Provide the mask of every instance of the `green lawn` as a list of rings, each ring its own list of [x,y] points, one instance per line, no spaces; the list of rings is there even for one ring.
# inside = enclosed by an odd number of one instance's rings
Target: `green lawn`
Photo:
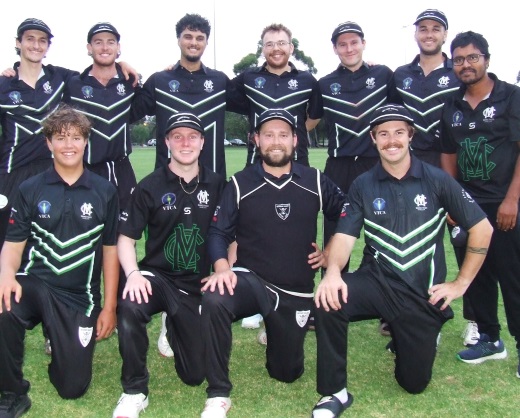
[[[456,360],[455,353],[462,348],[460,334],[465,325],[461,313],[461,301],[452,304],[457,317],[444,326],[431,386],[421,395],[408,395],[396,383],[393,376],[393,356],[384,349],[388,339],[378,334],[378,321],[365,321],[351,325],[349,337],[349,391],[354,394],[355,402],[344,416],[361,417],[428,417],[435,416],[454,417],[463,416],[520,417],[519,380],[514,376],[518,362],[513,339],[509,336],[501,307],[501,319],[504,330],[503,337],[510,354],[507,360],[490,362],[477,366],[467,365]],[[234,327],[234,344],[230,367],[230,372],[234,387],[232,394],[233,406],[229,414],[229,418],[276,418],[309,417],[311,409],[318,397],[315,390],[316,353],[314,332],[309,332],[306,342],[306,371],[298,381],[292,384],[284,384],[269,378],[265,369],[265,348],[256,343],[256,331],[243,330],[238,322]],[[34,404],[27,417],[110,417],[121,392],[120,379],[121,362],[115,336],[99,343],[96,350],[93,382],[89,392],[81,399],[70,401],[60,399],[46,377],[49,358],[44,353],[40,327],[27,334],[25,376],[32,384],[30,395]],[[150,405],[140,417],[149,418],[176,417],[198,417],[205,400],[205,386],[189,387],[181,383],[174,371],[172,359],[160,358],[156,345],[161,319],[157,316],[149,326],[150,346],[148,361],[150,373]],[[139,179],[150,172],[154,164],[154,148],[137,148],[132,156],[132,161]],[[246,149],[238,148],[227,148],[228,176],[241,169],[245,163]],[[310,163],[323,170],[326,157],[326,149],[312,149]],[[449,244],[447,244],[449,280],[456,276],[456,265]],[[351,266],[359,264],[362,245],[358,242]]]

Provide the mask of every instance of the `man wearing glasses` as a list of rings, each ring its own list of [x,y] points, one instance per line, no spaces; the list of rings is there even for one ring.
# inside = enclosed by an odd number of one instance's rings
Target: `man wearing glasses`
[[[262,44],[262,53],[266,61],[262,66],[253,68],[239,75],[232,80],[239,93],[248,105],[247,113],[249,117],[251,137],[254,133],[254,127],[260,114],[265,110],[271,108],[282,108],[289,111],[295,117],[298,142],[294,160],[303,165],[309,165],[308,154],[308,131],[312,130],[318,123],[322,115],[322,98],[317,80],[308,71],[298,70],[289,60],[294,50],[292,42],[292,32],[282,24],[272,24],[263,29],[261,36]],[[251,140],[248,145],[248,152],[246,165],[250,165],[259,160],[259,153]]]
[[[480,335],[476,344],[458,353],[457,358],[465,363],[478,364],[491,359],[503,359],[507,357],[507,352],[500,337],[500,326],[497,315],[498,303],[498,282],[501,288],[509,331],[516,338],[516,348],[520,350],[520,281],[517,276],[520,269],[520,228],[518,224],[518,204],[520,193],[520,160],[519,155],[520,133],[520,89],[499,79],[493,74],[487,72],[490,61],[489,45],[482,35],[469,31],[457,35],[450,46],[455,74],[462,84],[456,94],[445,104],[442,112],[441,129],[442,168],[458,180],[485,212],[494,229],[494,233],[486,260],[467,292],[467,297],[473,309]],[[520,379],[520,364],[516,374]]]

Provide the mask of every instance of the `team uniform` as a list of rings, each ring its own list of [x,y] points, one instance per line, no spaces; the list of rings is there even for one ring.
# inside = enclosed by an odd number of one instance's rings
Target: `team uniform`
[[[211,261],[226,258],[228,245],[236,239],[238,245],[236,262],[233,268],[238,278],[233,296],[206,291],[202,303],[202,332],[206,345],[205,353],[208,385],[208,397],[228,397],[232,387],[228,374],[228,367],[232,341],[231,323],[260,312],[264,318],[268,341],[266,367],[271,377],[289,383],[300,377],[304,370],[304,356],[303,343],[307,329],[306,324],[312,308],[315,270],[308,264],[308,255],[315,251],[311,244],[316,241],[317,215],[321,211],[332,220],[339,216],[345,197],[339,188],[317,170],[294,163],[289,173],[279,178],[267,174],[259,161],[233,176],[225,189],[209,232],[208,243]]]
[[[443,153],[457,154],[457,179],[475,199],[483,209],[494,228],[492,239],[485,261],[479,272],[466,293],[471,306],[478,307],[473,313],[480,332],[490,336],[491,342],[499,339],[500,326],[497,315],[498,282],[500,286],[504,303],[509,331],[516,339],[518,348],[520,348],[520,281],[517,276],[520,269],[520,224],[518,218],[514,229],[505,232],[498,229],[496,219],[498,209],[505,197],[513,176],[519,154],[520,128],[520,88],[497,79],[494,74],[487,73],[495,84],[489,97],[481,101],[474,110],[464,99],[465,86],[449,101],[445,104],[442,115],[441,144]],[[459,223],[459,218],[452,216]]]
[[[79,73],[63,68],[50,65],[42,66],[42,73],[34,89],[18,78],[19,61],[13,66],[17,74],[13,77],[0,76],[0,120],[2,128],[2,136],[0,140],[0,249],[3,242],[11,206],[20,184],[28,178],[43,171],[51,165],[51,155],[43,135],[41,123],[49,113],[54,111],[62,100],[65,85],[72,76]]]
[[[443,105],[460,86],[460,82],[454,74],[452,61],[443,52],[444,64],[426,76],[419,64],[420,58],[418,54],[411,63],[397,68],[394,73],[390,102],[403,104],[412,114],[416,130],[411,147],[413,153],[425,161],[440,168],[440,145],[435,134],[440,125],[441,114]]]
[[[139,304],[127,298],[118,300],[118,332],[120,353],[123,360],[122,373],[122,386],[126,394],[148,394],[149,374],[145,363],[149,344],[146,327],[154,314],[164,311],[169,315],[166,324],[169,343],[174,353],[176,371],[183,382],[192,385],[198,385],[204,380],[205,374],[200,324],[201,279],[209,275],[211,266],[206,250],[206,239],[210,222],[225,182],[221,176],[200,165],[199,176],[187,184],[167,167],[159,168],[139,182],[133,194],[132,203],[127,212],[122,215],[119,228],[121,234],[136,240],[146,231],[145,256],[138,264],[142,275],[150,281],[152,288],[148,303]]]
[[[116,63],[117,75],[111,79],[105,87],[95,77],[90,75],[91,65],[82,74],[74,77],[67,83],[64,101],[73,105],[81,112],[88,116],[93,123],[93,125],[84,159],[88,169],[109,180],[117,188],[120,202],[120,207],[123,211],[128,205],[131,193],[136,184],[136,178],[129,159],[132,150],[129,125],[131,104],[134,96],[134,88],[131,80],[126,80],[119,65]]]
[[[291,70],[280,75],[275,74],[268,71],[266,64],[246,71],[240,74],[232,80],[241,101],[246,103],[251,131],[253,135],[253,128],[257,123],[257,119],[264,110],[274,108],[282,108],[290,112],[296,118],[296,132],[298,139],[294,160],[303,165],[309,165],[308,154],[308,135],[305,124],[308,117],[312,119],[320,119],[323,113],[322,106],[322,99],[318,83],[314,76],[306,71],[298,70],[293,64],[289,63]],[[249,140],[248,147],[247,166],[259,160],[259,155],[254,144]]]
[[[172,115],[181,112],[195,113],[202,121],[205,131],[204,135],[205,144],[200,156],[199,161],[208,168],[226,177],[224,146],[226,100],[231,93],[229,79],[223,72],[211,69],[203,65],[198,71],[190,72],[178,63],[171,70],[158,72],[149,77],[142,89],[137,91],[132,107],[132,120],[137,120],[146,115],[156,115],[157,142],[156,151],[156,168],[168,165],[170,157],[164,139],[168,120]]]
[[[370,116],[375,109],[387,102],[392,75],[392,71],[384,65],[378,65],[370,66],[364,62],[359,69],[353,72],[340,64],[336,70],[320,79],[319,83],[323,98],[324,114],[327,129],[328,147],[328,156],[324,173],[346,193],[354,179],[374,166],[379,160],[378,153],[372,142],[370,135]],[[324,242],[328,242],[334,231],[335,223],[324,222],[325,235]]]
[[[52,341],[52,359],[48,370],[50,379],[62,398],[76,398],[84,394],[91,381],[97,318],[101,310],[100,278],[102,263],[102,246],[116,246],[119,209],[116,189],[107,181],[86,169],[72,187],[65,183],[54,169],[50,168],[22,183],[14,204],[6,239],[11,242],[22,242],[27,240],[17,278],[23,290],[22,297],[19,303],[14,303],[14,293],[11,299],[11,311],[4,311],[0,317],[0,390],[22,394],[28,393],[29,382],[23,379],[22,366],[23,362],[25,330],[30,329],[43,322]]]
[[[436,350],[436,339],[444,322],[454,316],[451,308],[439,309],[444,300],[435,306],[430,304],[428,290],[431,286],[445,281],[446,267],[443,240],[447,212],[461,220],[462,224],[467,230],[485,218],[484,213],[459,184],[446,173],[412,156],[410,171],[399,181],[386,172],[380,163],[356,179],[350,188],[348,196],[349,204],[338,222],[337,232],[358,237],[363,227],[366,245],[364,252],[366,263],[354,273],[345,273],[341,276],[348,286],[348,302],[337,311],[326,312],[322,308],[316,310],[316,328],[318,349],[317,368],[317,389],[320,394],[329,395],[347,387],[346,361],[348,324],[352,321],[382,317],[389,323],[396,352],[395,378],[407,392],[420,393],[430,382]]]

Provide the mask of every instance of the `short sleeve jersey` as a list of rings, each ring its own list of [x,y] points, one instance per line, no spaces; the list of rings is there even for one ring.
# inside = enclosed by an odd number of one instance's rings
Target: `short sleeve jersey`
[[[18,73],[13,77],[0,76],[0,123],[2,127],[2,135],[0,139],[0,174],[9,173],[15,169],[27,166],[37,160],[51,159],[51,155],[43,136],[41,123],[49,113],[54,111],[62,100],[65,85],[72,76],[79,73],[67,69],[44,64],[41,75],[34,89],[18,78]],[[16,63],[14,67],[16,72],[20,63]]]
[[[129,125],[131,105],[134,93],[134,88],[131,80],[125,80],[119,65],[116,64],[117,76],[111,79],[106,86],[101,84],[94,76],[89,75],[92,66],[88,67],[82,74],[74,77],[67,83],[64,101],[69,102],[90,118],[93,123],[92,130],[89,139],[89,145],[85,153],[85,161],[91,165],[112,161],[118,161],[128,156],[132,151]]]
[[[370,119],[373,111],[387,102],[392,72],[389,68],[383,65],[368,66],[365,62],[358,70],[353,72],[341,65],[336,70],[320,79],[319,83],[322,94],[328,142],[328,157],[377,157],[378,153],[373,145],[370,135]]]
[[[114,186],[104,179],[85,169],[80,178],[71,186],[64,182],[52,166],[49,169],[23,182],[20,186],[18,195],[14,203],[5,241],[20,242],[27,240],[18,274],[33,275],[43,280],[57,297],[70,307],[88,316],[101,309],[100,279],[102,264],[102,246],[115,246],[117,241],[117,227],[119,212],[117,192]]]
[[[403,103],[412,114],[416,131],[413,138],[412,148],[425,151],[432,150],[440,153],[440,145],[435,134],[440,125],[440,121],[443,104],[457,91],[460,84],[453,71],[452,61],[443,53],[444,59],[444,65],[434,70],[426,76],[419,64],[419,55],[409,64],[399,67],[395,69],[390,102]]]
[[[265,109],[283,108],[292,114],[296,120],[296,131],[298,139],[298,145],[296,150],[295,159],[308,156],[308,136],[305,124],[308,115],[311,119],[320,119],[323,113],[321,93],[316,79],[310,72],[298,70],[293,64],[289,63],[291,70],[280,75],[269,72],[265,65],[248,70],[240,74],[232,80],[238,94],[242,96],[248,104],[249,110],[248,115],[250,126],[250,132],[253,133],[259,116]],[[259,156],[253,144],[248,142],[248,163],[252,163],[257,160]]]
[[[356,179],[349,190],[348,201],[344,215],[339,219],[336,232],[358,237],[364,227],[365,245],[365,254],[376,258],[388,278],[404,284],[421,296],[427,298],[429,286],[446,281],[446,267],[443,240],[447,212],[459,220],[462,227],[469,229],[486,216],[469,194],[447,173],[412,156],[412,165],[405,177],[399,180],[389,175],[382,167],[380,163]]]
[[[495,75],[489,73],[495,84],[489,97],[481,101],[474,110],[464,99],[465,87],[463,86],[452,99],[445,104],[442,116],[441,139],[442,153],[457,154],[457,161],[458,179],[468,191],[479,203],[494,202],[501,202],[505,197],[511,182],[519,153],[518,143],[520,139],[520,87],[498,80]]]
[[[164,139],[168,120],[172,115],[181,112],[188,112],[197,115],[202,121],[204,127],[205,144],[200,157],[200,162],[210,169],[226,177],[226,173],[224,148],[226,96],[230,80],[223,72],[211,69],[203,65],[199,71],[190,72],[177,63],[172,70],[158,72],[150,76],[142,88],[137,91],[132,107],[132,120],[140,119],[145,115],[155,115],[157,132],[156,161],[155,168],[167,166],[170,158]]]
[[[207,256],[206,245],[208,229],[223,188],[225,181],[221,176],[201,166],[198,183],[196,178],[187,185],[182,186],[179,178],[167,166],[157,169],[139,182],[132,196],[132,202],[127,212],[122,214],[119,229],[120,233],[138,241],[145,231],[145,256],[139,263],[140,269],[158,273],[169,278],[180,288],[192,293],[200,293],[201,284],[200,280],[210,274],[211,264]]]
[[[222,258],[227,258],[227,244],[236,238],[238,246],[236,266],[245,268],[253,271],[266,281],[286,290],[296,292],[312,292],[314,287],[315,272],[308,263],[308,255],[315,250],[311,244],[316,241],[317,217],[321,210],[329,220],[337,220],[346,198],[343,193],[330,179],[317,170],[293,162],[291,172],[279,179],[267,174],[259,162],[234,175],[226,187],[210,230],[209,241],[212,262]]]

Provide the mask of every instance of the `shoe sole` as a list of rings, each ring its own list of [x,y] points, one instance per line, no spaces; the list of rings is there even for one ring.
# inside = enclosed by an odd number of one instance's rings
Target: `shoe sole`
[[[487,356],[475,359],[469,359],[471,360],[461,358],[459,354],[458,353],[456,357],[461,361],[468,364],[480,364],[488,360],[499,360],[507,358],[507,351],[505,348],[503,352],[502,352]]]
[[[256,323],[258,324],[241,324],[242,328],[247,329],[256,329],[260,328],[260,323]]]

